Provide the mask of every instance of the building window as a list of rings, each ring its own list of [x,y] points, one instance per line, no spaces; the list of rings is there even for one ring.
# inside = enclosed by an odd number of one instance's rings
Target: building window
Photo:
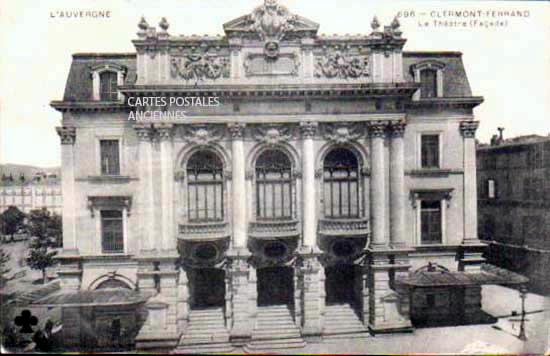
[[[442,214],[441,201],[437,200],[422,200],[421,203],[420,221],[421,227],[421,244],[438,244],[442,243]]]
[[[224,221],[224,191],[223,164],[218,155],[210,151],[198,151],[191,156],[187,164],[188,189],[187,194],[188,217],[190,222]]]
[[[99,74],[100,80],[100,100],[105,101],[118,101],[118,73],[110,71],[105,71]]]
[[[119,140],[100,140],[100,149],[101,171],[101,175],[119,175],[120,173]]]
[[[437,97],[437,71],[433,69],[424,69],[420,71],[420,79],[421,87],[420,92],[421,98],[432,98]]]
[[[488,179],[487,182],[487,198],[492,199],[498,198],[497,197],[497,185],[495,180],[493,179]]]
[[[292,189],[291,162],[286,154],[278,150],[267,150],[258,157],[256,165],[256,217],[261,220],[292,219]]]
[[[522,245],[526,243],[529,244],[529,241],[535,241],[541,239],[542,237],[540,233],[541,232],[542,222],[541,216],[522,216],[522,236],[520,236],[520,240],[515,241],[517,245]]]
[[[102,244],[102,253],[120,253],[124,252],[123,225],[123,216],[121,210],[100,210],[101,220]]]
[[[535,144],[530,146],[527,152],[527,166],[530,168],[542,168],[543,166],[543,145],[541,144]]]
[[[524,179],[524,200],[540,200],[544,199],[543,192],[543,180],[539,178],[533,178],[529,177]]]
[[[358,162],[356,156],[348,149],[339,148],[331,151],[326,157],[324,161],[324,180],[323,184],[325,217],[334,218],[355,218],[359,217],[359,171]]]
[[[431,135],[421,135],[421,168],[439,168],[439,162],[440,158],[439,149],[439,135],[435,134]]]

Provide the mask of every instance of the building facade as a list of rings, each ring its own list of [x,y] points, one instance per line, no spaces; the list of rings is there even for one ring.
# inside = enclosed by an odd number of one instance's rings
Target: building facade
[[[0,214],[11,206],[16,207],[24,213],[28,213],[32,210],[45,208],[56,214],[61,215],[62,209],[62,196],[60,180],[56,177],[54,178],[34,179],[33,181],[20,184],[3,182],[0,186]]]
[[[550,183],[548,178],[550,174],[550,137],[531,135],[503,140],[495,136],[490,145],[480,145],[477,150],[479,218],[479,236],[490,245],[486,255],[490,262],[525,275],[530,279],[530,288],[534,291],[546,294],[550,292],[550,284],[548,280],[548,266],[550,262]]]
[[[448,288],[412,290],[408,275],[432,265],[450,273],[478,273],[483,247],[477,236],[475,133],[478,126],[472,109],[484,100],[471,94],[460,52],[407,52],[397,19],[382,29],[375,17],[370,35],[320,36],[317,23],[293,14],[273,0],[268,0],[250,13],[223,25],[225,36],[171,36],[164,18],[156,29],[141,20],[133,54],[74,54],[63,100],[51,103],[64,117],[58,131],[62,143],[63,235],[60,276],[65,290],[89,290],[116,285],[156,295],[145,304],[148,316],[136,339],[137,348],[208,347],[221,351],[240,344],[257,351],[262,345],[290,347],[338,333],[411,331],[413,317],[437,307],[448,312],[454,295]],[[461,310],[469,313],[480,306],[480,286],[469,286],[461,296]]]

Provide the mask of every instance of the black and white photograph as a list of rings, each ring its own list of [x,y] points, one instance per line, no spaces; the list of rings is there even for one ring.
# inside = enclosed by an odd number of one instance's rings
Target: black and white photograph
[[[0,352],[5,353],[320,354],[550,354],[550,3],[545,1],[436,0],[95,0],[4,0],[0,5],[0,237]]]

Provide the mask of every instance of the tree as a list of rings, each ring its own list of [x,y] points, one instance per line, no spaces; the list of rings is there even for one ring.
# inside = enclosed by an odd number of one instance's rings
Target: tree
[[[56,264],[54,257],[58,252],[51,249],[56,246],[58,240],[61,233],[60,218],[50,213],[46,208],[41,209],[36,209],[31,211],[28,218],[27,229],[32,238],[30,245],[30,250],[29,255],[26,260],[30,268],[42,271],[43,283],[47,282],[46,269]]]
[[[6,210],[0,215],[0,219],[2,220],[3,233],[10,236],[10,240],[13,241],[13,235],[19,230],[24,227],[25,214],[18,209],[17,207],[13,206],[9,206],[7,210]]]
[[[5,253],[3,249],[0,248],[0,287],[4,286],[8,279],[6,276],[8,272],[9,273],[11,269],[8,268],[7,265],[10,259],[10,258],[9,254]]]

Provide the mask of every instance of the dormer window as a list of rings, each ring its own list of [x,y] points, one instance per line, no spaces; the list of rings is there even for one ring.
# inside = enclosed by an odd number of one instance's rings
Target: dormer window
[[[420,90],[421,98],[430,98],[437,97],[437,71],[432,69],[425,69],[420,72],[420,80],[421,86]]]
[[[427,60],[414,64],[411,68],[415,82],[420,83],[420,90],[415,94],[414,99],[417,100],[421,98],[426,99],[440,97],[444,97],[443,88],[443,70],[446,64],[433,60]]]
[[[119,101],[123,100],[123,96],[118,90],[118,86],[123,85],[127,69],[123,66],[112,63],[105,63],[107,64],[98,65],[90,68],[92,77],[93,97],[93,101]]]
[[[100,74],[100,101],[118,101],[118,92],[117,87],[118,85],[117,72],[105,71]]]

